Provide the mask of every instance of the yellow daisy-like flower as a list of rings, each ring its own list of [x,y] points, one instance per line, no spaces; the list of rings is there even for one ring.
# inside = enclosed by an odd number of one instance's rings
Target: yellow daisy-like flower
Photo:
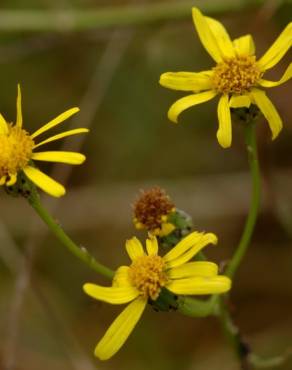
[[[198,73],[190,72],[170,72],[162,74],[160,78],[160,85],[174,90],[189,91],[194,93],[176,101],[169,109],[168,116],[171,121],[177,123],[179,114],[190,107],[210,100],[219,94],[221,95],[218,106],[219,127],[217,133],[218,142],[224,148],[230,147],[232,140],[231,117],[230,108],[250,107],[251,103],[257,105],[268,122],[272,133],[272,139],[276,138],[282,128],[282,121],[276,109],[266,94],[261,88],[268,88],[277,86],[289,80],[292,76],[292,62],[278,82],[273,82],[262,78],[264,73],[278,63],[292,45],[292,22],[289,23],[272,45],[259,60],[255,55],[255,46],[251,35],[245,35],[232,41],[223,25],[216,20],[205,16],[197,8],[193,8],[192,13],[195,26],[202,44],[217,64],[212,70],[204,71]]]
[[[16,183],[18,173],[21,171],[37,186],[49,194],[55,197],[59,197],[65,194],[65,188],[60,184],[45,174],[35,167],[31,165],[31,161],[43,161],[64,163],[73,165],[82,164],[85,159],[84,155],[76,152],[60,151],[50,151],[36,152],[35,149],[50,142],[55,141],[68,136],[88,132],[88,129],[84,128],[72,129],[53,136],[38,143],[35,143],[35,139],[40,135],[59,124],[79,111],[79,108],[72,108],[66,111],[55,118],[30,135],[27,131],[22,128],[23,119],[22,114],[22,107],[20,86],[18,84],[17,109],[17,116],[15,125],[7,122],[0,113],[0,185],[12,186]]]
[[[125,304],[131,302],[114,321],[95,348],[95,355],[102,360],[106,360],[113,356],[122,346],[134,328],[141,316],[149,299],[155,301],[159,296],[162,287],[177,295],[197,295],[218,294],[227,292],[231,286],[231,280],[227,277],[218,275],[218,267],[215,263],[202,261],[189,262],[199,251],[209,243],[216,244],[218,239],[214,234],[194,232],[183,239],[170,251],[162,257],[158,255],[158,243],[155,235],[146,240],[146,254],[140,241],[134,237],[126,242],[126,250],[132,262],[130,266],[122,266],[117,269],[111,287],[104,287],[94,284],[88,283],[84,285],[84,291],[93,298],[112,304]]]

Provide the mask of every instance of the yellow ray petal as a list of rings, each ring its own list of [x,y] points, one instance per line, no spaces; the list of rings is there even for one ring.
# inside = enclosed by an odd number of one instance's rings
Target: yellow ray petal
[[[11,186],[15,184],[17,180],[17,174],[9,174],[9,179],[6,183],[7,186]]]
[[[251,104],[251,100],[249,96],[247,95],[232,95],[231,99],[229,101],[229,106],[232,108],[238,108],[245,107],[249,108]]]
[[[140,241],[135,237],[132,238],[126,241],[126,246],[125,244],[126,250],[131,260],[133,261],[139,257],[144,256],[145,254],[143,247]]]
[[[262,86],[268,88],[278,86],[286,82],[291,78],[292,78],[292,63],[290,63],[290,64],[283,75],[280,80],[276,81],[271,81],[263,79],[262,79],[258,82],[260,86]]]
[[[39,170],[33,167],[28,166],[23,169],[23,171],[28,178],[35,184],[44,191],[52,196],[56,197],[60,197],[64,195],[65,193],[65,188],[60,184]]]
[[[211,278],[197,277],[174,280],[170,281],[166,286],[167,289],[176,294],[194,295],[217,294],[224,293],[230,290],[231,286],[231,281],[228,277],[222,276],[216,276]]]
[[[0,186],[4,185],[6,181],[6,176],[2,176],[0,179]]]
[[[48,143],[54,141],[73,135],[90,132],[89,131],[87,128],[77,128],[79,129],[74,129],[62,132],[62,133],[55,135],[41,142],[34,146],[34,148],[36,148]]]
[[[172,231],[174,231],[176,227],[171,223],[162,223],[161,228],[157,230],[159,230],[157,235],[159,235],[161,237],[169,235]]]
[[[214,19],[209,17],[205,17],[205,18],[210,29],[216,41],[222,57],[225,58],[232,58],[236,56],[233,44],[224,26],[218,21]]]
[[[257,89],[252,89],[250,94],[253,99],[254,99],[255,103],[259,108],[268,122],[270,128],[272,132],[272,138],[273,140],[277,137],[283,126],[281,118],[273,104],[264,91]]]
[[[182,265],[189,261],[190,260],[202,249],[209,244],[217,244],[217,236],[211,233],[208,233],[203,235],[201,239],[199,240],[190,248],[183,254],[176,258],[168,262],[167,263],[167,267],[170,268]]]
[[[165,254],[163,258],[165,262],[169,262],[179,257],[201,240],[203,239],[204,233],[196,232],[192,232],[181,240],[178,244],[167,253]]]
[[[189,72],[171,72],[163,73],[160,77],[159,83],[163,86],[174,90],[187,91],[192,91],[196,92],[204,90],[208,90],[212,88],[211,77],[213,73],[212,71],[204,71],[199,73]]]
[[[218,63],[222,61],[223,60],[222,55],[216,40],[208,24],[206,19],[203,15],[198,8],[192,8],[192,14],[194,23],[199,37],[201,42],[206,50],[214,60]]]
[[[237,56],[248,55],[254,55],[255,53],[255,46],[253,38],[250,34],[248,34],[241,37],[234,39],[233,42],[234,48],[237,55]]]
[[[115,287],[131,286],[131,284],[129,278],[129,267],[127,266],[120,266],[116,271],[114,276],[112,286]]]
[[[219,127],[217,133],[217,138],[219,143],[223,148],[227,148],[231,146],[232,138],[231,116],[230,112],[229,103],[229,98],[227,94],[226,95],[222,95],[219,101],[218,106],[218,113]]]
[[[171,269],[167,272],[168,277],[171,279],[177,279],[193,277],[197,276],[198,277],[210,277],[214,276],[218,274],[218,266],[214,263],[206,261],[198,261],[194,262],[190,262]]]
[[[124,304],[129,302],[135,299],[139,295],[139,291],[134,287],[130,286],[114,287],[103,287],[95,284],[89,283],[83,284],[83,290],[90,296],[98,300],[113,304]]]
[[[68,164],[77,165],[81,164],[85,161],[86,157],[82,154],[74,152],[56,151],[48,151],[44,152],[40,152],[34,153],[32,155],[32,159],[35,160],[53,162],[64,163]]]
[[[97,345],[95,349],[95,356],[102,360],[106,360],[113,356],[122,346],[125,342],[135,327],[141,316],[147,304],[147,300],[143,298],[138,298],[128,305],[122,312],[115,320],[111,325],[103,337]]]
[[[158,245],[157,238],[155,236],[151,235],[149,235],[148,239],[146,241],[146,248],[148,255],[157,255],[158,253]]]
[[[8,126],[6,121],[0,112],[0,134],[7,134],[8,132]]]
[[[17,102],[16,106],[17,110],[16,126],[21,127],[22,127],[23,120],[22,115],[22,102],[21,89],[19,83],[18,85],[18,89]]]
[[[271,68],[279,62],[289,49],[292,45],[292,22],[290,22],[285,28],[272,45],[261,58],[257,62],[261,70],[265,71]]]
[[[48,130],[52,128],[61,123],[76,113],[79,112],[79,108],[75,107],[66,111],[55,118],[43,126],[31,135],[31,138],[34,138]]]
[[[171,106],[168,112],[168,118],[175,123],[179,122],[178,121],[178,116],[185,110],[193,106],[210,100],[215,97],[217,93],[214,91],[208,91],[200,93],[189,95],[178,100]]]

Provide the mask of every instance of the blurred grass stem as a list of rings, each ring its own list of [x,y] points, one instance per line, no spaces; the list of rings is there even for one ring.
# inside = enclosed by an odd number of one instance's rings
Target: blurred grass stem
[[[93,270],[107,278],[112,279],[114,274],[114,272],[105,266],[100,263],[83,247],[78,246],[65,232],[60,225],[50,214],[41,203],[40,198],[36,190],[37,189],[33,189],[30,196],[28,200],[30,204],[34,209],[40,217],[46,224],[51,231],[64,246],[66,246],[69,251]]]
[[[95,9],[55,10],[6,10],[4,9],[0,11],[0,30],[12,32],[21,31],[52,31],[56,32],[69,31],[80,31],[95,28],[134,26],[165,21],[178,20],[190,17],[191,13],[191,9],[194,5],[200,8],[204,13],[207,12],[211,15],[220,14],[233,11],[238,12],[248,9],[256,8],[264,4],[264,0],[227,0],[223,1],[205,0],[197,0],[196,2],[188,0],[177,1],[131,5],[127,5],[100,7]],[[282,3],[292,1],[290,0],[282,0]]]

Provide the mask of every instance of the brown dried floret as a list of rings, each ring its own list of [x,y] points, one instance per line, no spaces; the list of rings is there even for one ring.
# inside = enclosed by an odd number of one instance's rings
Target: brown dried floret
[[[145,228],[149,230],[153,230],[159,228],[164,220],[165,216],[172,212],[175,208],[174,204],[164,190],[157,186],[147,190],[142,190],[140,195],[136,201],[133,206],[134,216],[136,223],[142,224]]]

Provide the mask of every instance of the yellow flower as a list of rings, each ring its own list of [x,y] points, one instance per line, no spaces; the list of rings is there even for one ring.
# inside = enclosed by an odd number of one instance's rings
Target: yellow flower
[[[204,71],[198,73],[190,72],[170,72],[162,74],[160,78],[160,85],[174,90],[189,91],[194,93],[176,101],[170,108],[168,112],[169,119],[176,123],[180,113],[190,107],[210,100],[219,94],[221,95],[218,106],[218,113],[219,127],[217,133],[218,142],[224,148],[230,147],[232,140],[231,117],[230,108],[249,107],[251,103],[257,105],[268,122],[272,133],[272,139],[276,138],[282,128],[282,121],[275,107],[261,87],[268,88],[277,86],[289,80],[292,76],[292,62],[280,80],[275,82],[263,79],[263,74],[278,63],[292,45],[292,22],[289,23],[272,45],[260,59],[256,59],[254,42],[252,36],[248,34],[232,41],[223,25],[216,20],[205,16],[197,8],[193,8],[192,13],[195,26],[202,44],[217,64],[212,70]]]
[[[40,161],[57,162],[76,165],[84,162],[85,156],[79,153],[64,151],[51,151],[35,152],[35,149],[50,142],[55,141],[68,136],[88,132],[88,129],[82,128],[65,131],[42,141],[36,144],[34,139],[46,131],[58,125],[71,116],[79,111],[79,108],[72,108],[66,111],[55,118],[30,135],[27,131],[22,128],[22,124],[23,120],[22,115],[21,90],[18,84],[17,109],[17,113],[16,124],[8,123],[0,113],[0,185],[12,186],[16,183],[18,173],[21,171],[36,185],[49,194],[55,197],[59,197],[65,194],[65,188],[60,184],[42,172],[34,166],[31,165],[31,161]]]
[[[111,287],[104,287],[90,283],[84,284],[84,291],[93,298],[112,304],[123,304],[131,302],[114,321],[95,348],[95,355],[102,360],[106,360],[113,356],[122,346],[134,328],[141,316],[149,299],[155,301],[158,297],[162,287],[177,295],[195,295],[218,294],[226,292],[231,288],[231,281],[228,277],[218,275],[218,268],[215,263],[202,261],[189,262],[199,251],[209,243],[216,244],[218,239],[214,234],[194,232],[183,239],[170,251],[162,257],[158,255],[158,243],[155,235],[146,240],[146,254],[140,241],[134,237],[126,242],[126,250],[132,262],[130,266],[122,266],[117,269]]]

